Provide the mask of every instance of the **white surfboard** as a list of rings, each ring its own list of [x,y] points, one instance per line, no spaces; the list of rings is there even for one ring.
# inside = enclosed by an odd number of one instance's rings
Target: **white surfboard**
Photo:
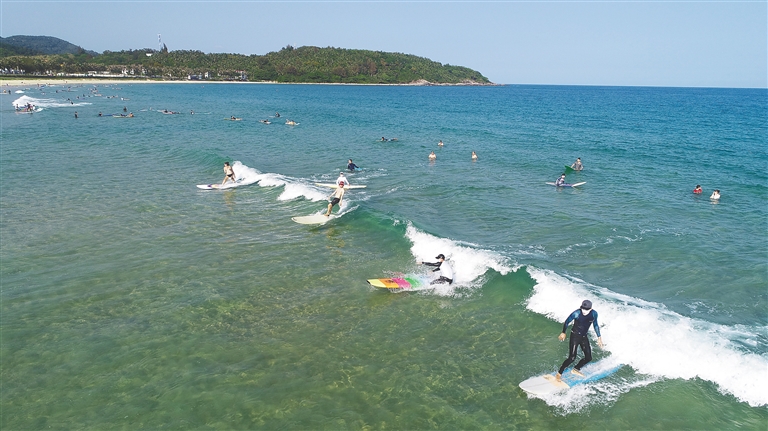
[[[315,183],[315,185],[322,187],[334,188],[334,189],[338,188],[338,185],[333,183]],[[365,188],[368,186],[364,185],[346,185],[344,188],[345,190],[350,189],[358,189]]]
[[[196,187],[203,190],[214,190],[234,188],[238,187],[246,184],[242,182],[242,179],[237,179],[236,182],[228,182],[224,185],[218,184],[205,184],[197,185]]]
[[[293,221],[300,224],[312,225],[316,225],[323,224],[327,223],[328,221],[337,217],[336,215],[325,216],[324,214],[315,214],[313,215],[296,217],[292,217]]]
[[[580,376],[576,374],[572,373],[572,369],[566,370],[561,377],[561,381],[556,380],[555,373],[536,376],[530,378],[520,383],[519,387],[530,394],[537,395],[545,395],[551,393],[567,390],[576,385],[592,382],[602,379],[611,375],[621,368],[623,364],[616,364],[603,360],[595,363],[588,364],[581,370],[584,376]]]
[[[547,182],[546,184],[559,187],[575,187],[580,186],[586,183],[587,182],[582,182],[571,184],[565,184],[558,186],[553,182]]]

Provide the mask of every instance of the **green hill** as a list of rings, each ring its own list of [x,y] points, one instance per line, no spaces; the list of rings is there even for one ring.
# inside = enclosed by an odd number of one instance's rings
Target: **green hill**
[[[18,35],[5,38],[0,38],[0,48],[11,50],[19,53],[14,55],[36,55],[81,54],[85,53],[94,56],[99,54],[93,51],[87,51],[81,47],[58,38],[47,36],[28,36]]]
[[[100,55],[93,55],[79,47],[75,52],[53,55],[26,55],[0,51],[0,69],[22,70],[27,74],[47,75],[60,73],[73,74],[85,74],[93,72],[166,79],[232,80],[281,82],[384,84],[402,84],[420,82],[443,84],[487,85],[492,83],[479,72],[462,66],[446,65],[425,58],[407,54],[364,50],[355,50],[329,47],[323,48],[308,46],[296,48],[288,46],[278,51],[260,55],[225,54],[217,53],[206,54],[200,51],[169,51],[165,48],[161,51],[147,49],[112,52],[106,51]],[[41,52],[41,46],[27,43],[25,47],[34,53]]]

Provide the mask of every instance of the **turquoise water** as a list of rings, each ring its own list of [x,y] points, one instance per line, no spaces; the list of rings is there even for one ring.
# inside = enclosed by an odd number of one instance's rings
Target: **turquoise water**
[[[2,145],[0,149],[2,429],[565,429],[764,429],[768,420],[768,333],[766,326],[768,299],[768,93],[764,90],[524,86],[484,87],[420,87],[126,83],[122,85],[31,87],[1,97]],[[530,376],[555,371],[567,354],[567,344],[556,341],[564,318],[588,298],[599,313],[605,350],[594,347],[594,357],[625,366],[604,380],[543,398],[530,398],[516,386]],[[433,290],[397,294],[373,289],[365,279],[427,272],[416,260],[433,261],[438,252],[448,256],[456,282]],[[348,192],[338,218],[319,228],[295,224],[290,218],[324,211],[329,190],[313,184],[334,181],[350,157],[364,170],[347,175],[352,183],[368,187]],[[205,192],[194,185],[222,181],[225,160],[248,185]],[[568,182],[587,182],[578,189],[557,189],[548,185],[579,156],[586,169],[568,175]],[[33,114],[14,114],[12,105],[29,102],[43,109]],[[136,116],[130,119],[97,116],[123,112],[123,106]],[[720,202],[708,199],[713,188],[722,190]],[[690,193],[697,183],[705,188],[703,196]],[[257,122],[276,114],[269,126]]]

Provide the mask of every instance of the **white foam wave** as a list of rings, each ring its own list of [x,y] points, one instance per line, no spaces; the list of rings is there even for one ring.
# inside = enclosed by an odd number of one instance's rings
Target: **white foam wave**
[[[88,102],[74,102],[64,101],[52,99],[38,99],[25,95],[20,97],[13,102],[13,105],[22,107],[28,104],[34,105],[39,108],[45,108],[66,107],[90,105],[92,104]]]
[[[491,268],[502,274],[506,274],[513,270],[505,257],[491,251],[481,249],[474,245],[431,235],[417,229],[409,222],[406,231],[406,236],[412,243],[411,252],[417,261],[436,261],[435,257],[439,254],[444,254],[454,273],[454,282],[451,286],[441,285],[434,293],[445,295],[453,295],[455,287],[472,287],[474,282]]]
[[[698,378],[715,383],[722,393],[730,394],[752,406],[768,406],[768,357],[740,349],[739,345],[750,345],[748,341],[763,337],[768,328],[729,327],[686,317],[671,311],[662,305],[649,302],[590,285],[578,279],[569,279],[551,271],[528,267],[528,271],[537,283],[527,303],[527,308],[559,322],[564,321],[580,304],[583,299],[590,299],[598,312],[602,335],[607,349],[618,362],[632,366],[638,373],[670,379],[689,379]]]

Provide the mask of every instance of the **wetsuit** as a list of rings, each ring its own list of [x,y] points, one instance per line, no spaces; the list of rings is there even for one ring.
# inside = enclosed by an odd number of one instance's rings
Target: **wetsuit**
[[[435,284],[446,283],[451,284],[453,281],[453,276],[452,269],[449,264],[444,261],[440,261],[435,263],[427,262],[423,262],[424,265],[432,266],[436,267],[432,272],[436,272],[440,271],[441,275],[437,279],[433,280],[430,284]],[[443,266],[444,263],[446,264]]]
[[[359,169],[359,168],[356,164],[352,163],[349,163],[347,169],[350,171],[354,171],[355,169]]]
[[[580,309],[578,309],[570,314],[564,323],[562,332],[565,333],[570,322],[574,320],[569,341],[569,356],[562,364],[558,372],[560,375],[576,358],[579,345],[584,353],[584,358],[575,365],[574,370],[579,370],[592,359],[590,342],[587,336],[590,324],[592,325],[598,337],[600,337],[600,331],[597,319],[599,314],[593,309],[585,316]]]
[[[565,184],[565,178],[561,177],[555,181],[555,185],[557,186],[561,186]]]

